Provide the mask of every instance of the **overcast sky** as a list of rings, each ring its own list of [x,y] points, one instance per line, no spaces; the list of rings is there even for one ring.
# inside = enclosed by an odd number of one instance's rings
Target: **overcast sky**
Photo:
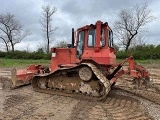
[[[25,29],[29,29],[32,33],[31,35],[27,37],[20,43],[15,46],[15,49],[22,50],[27,50],[27,46],[31,51],[37,50],[39,42],[40,43],[42,43],[43,39],[41,27],[39,21],[41,14],[43,5],[49,5],[57,8],[57,12],[55,13],[53,17],[53,21],[52,25],[58,27],[57,31],[54,34],[54,38],[55,42],[52,44],[55,44],[57,40],[58,41],[64,40],[70,42],[71,40],[71,29],[72,27],[76,29],[79,27],[89,24],[94,23],[98,20],[100,20],[104,22],[108,22],[111,28],[113,27],[114,22],[117,18],[118,14],[122,8],[128,8],[133,7],[136,3],[143,2],[145,1],[141,0],[129,0],[0,0],[0,14],[2,13],[6,13],[8,12],[15,15],[16,19],[17,19],[23,24]],[[146,44],[152,44],[156,45],[160,44],[160,24],[159,26],[160,20],[160,1],[158,0],[146,0],[147,3],[149,8],[151,9],[153,14],[156,18],[153,22],[149,23],[147,27],[146,27],[148,32],[147,35],[148,36],[146,40],[145,41]]]

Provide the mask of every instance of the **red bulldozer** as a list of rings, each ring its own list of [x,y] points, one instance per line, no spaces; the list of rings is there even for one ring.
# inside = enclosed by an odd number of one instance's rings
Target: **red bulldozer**
[[[116,54],[115,50],[113,46],[113,33],[107,22],[104,23],[98,20],[95,24],[86,25],[86,26],[78,28],[75,32],[72,28],[72,44],[68,44],[68,48],[51,48],[52,55],[51,58],[51,64],[49,68],[45,68],[41,65],[32,65],[28,68],[23,70],[18,70],[14,69],[12,72],[12,78],[13,86],[15,87],[26,84],[31,83],[33,89],[39,92],[43,92],[46,93],[75,97],[93,98],[99,100],[104,99],[107,95],[113,85],[114,85],[118,78],[124,74],[128,74],[134,78],[139,82],[142,80],[144,81],[149,79],[149,74],[146,69],[141,66],[136,64],[132,56],[129,57],[122,61],[123,62],[116,63]],[[127,69],[123,69],[124,63],[127,63]]]

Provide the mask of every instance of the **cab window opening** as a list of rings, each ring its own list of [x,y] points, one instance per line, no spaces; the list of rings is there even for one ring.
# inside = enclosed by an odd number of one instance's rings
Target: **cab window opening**
[[[77,48],[77,57],[79,58],[82,53],[83,53],[84,43],[84,31],[80,31],[82,32],[79,32],[78,38],[78,42],[77,45],[78,43]]]
[[[96,39],[95,33],[95,29],[90,29],[88,32],[88,47],[94,47],[95,45],[95,37]]]
[[[108,40],[109,44],[109,47],[113,47],[113,32],[109,30],[109,36]]]
[[[106,43],[105,42],[105,30],[103,29],[101,30],[100,41],[100,46],[104,47]]]

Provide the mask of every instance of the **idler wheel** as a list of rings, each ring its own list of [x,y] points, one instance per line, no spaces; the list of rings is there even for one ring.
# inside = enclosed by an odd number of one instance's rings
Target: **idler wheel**
[[[93,74],[92,70],[88,67],[84,66],[85,67],[81,67],[79,70],[79,76],[83,81],[87,81],[91,80],[91,79],[93,75]]]

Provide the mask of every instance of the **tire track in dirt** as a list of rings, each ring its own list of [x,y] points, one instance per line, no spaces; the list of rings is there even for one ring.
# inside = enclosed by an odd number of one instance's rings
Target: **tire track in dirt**
[[[3,104],[4,106],[4,108],[3,108],[5,111],[10,109],[10,108],[15,106],[21,104],[27,100],[29,98],[27,96],[17,95],[10,95],[5,97],[7,97],[7,98]]]
[[[5,98],[5,101],[3,103],[3,118],[7,120],[19,120],[24,116],[28,114],[30,114],[37,108],[30,103],[28,102],[32,100],[32,96],[33,94],[28,93],[30,92],[25,93],[24,89],[20,89],[22,90],[18,90],[12,91],[14,90],[8,90],[4,92],[7,92],[5,93],[10,92],[9,95],[8,94]]]
[[[3,104],[4,108],[3,108],[5,116],[4,115],[4,119],[8,119],[8,115],[13,120],[21,119],[21,117],[26,116],[24,115],[30,114],[37,108],[32,106],[33,105],[28,104],[27,107],[23,104],[26,103],[30,98],[32,98],[26,95],[19,95],[15,94],[17,95],[11,95],[7,96],[7,98],[4,102]]]
[[[150,82],[148,87],[144,87],[142,86],[139,88],[135,88],[135,86],[132,82],[131,78],[128,78],[131,80],[126,81],[126,84],[121,83],[115,86],[117,87],[114,88],[124,90],[129,93],[134,94],[136,96],[138,96],[146,99],[152,102],[160,105],[160,90],[159,85],[158,87],[156,83],[153,84]]]
[[[27,86],[14,90],[10,90],[8,89],[9,83],[3,80],[3,85],[7,84],[1,92],[4,96],[5,100],[3,103],[4,107],[3,106],[4,111],[2,116],[0,112],[0,119],[7,120],[26,120],[28,119],[33,120],[37,119],[38,120],[43,120],[52,119],[59,120],[57,119],[64,120],[118,120],[129,120],[127,119],[134,120],[138,119],[141,120],[150,120],[154,119],[149,115],[155,115],[148,112],[144,106],[140,101],[139,99],[131,97],[133,96],[137,97],[140,96],[139,98],[143,100],[144,98],[148,100],[149,100],[150,104],[155,103],[155,104],[160,102],[159,95],[155,88],[150,90],[149,88],[148,91],[150,92],[144,91],[142,91],[138,93],[146,96],[141,96],[135,93],[133,94],[127,94],[127,92],[124,92],[125,95],[119,93],[120,90],[122,92],[131,87],[126,88],[125,86],[122,90],[118,89],[114,89],[110,92],[105,101],[101,102],[97,102],[81,100],[65,97],[53,95],[44,94],[36,92],[32,90],[31,86]],[[158,81],[154,81],[155,85],[157,85],[156,82]],[[160,118],[160,117],[157,117],[157,120]],[[146,98],[149,97],[149,99]]]
[[[88,117],[89,114],[88,114],[91,109],[98,103],[96,102],[91,102],[83,100],[82,100],[80,101],[79,101],[77,105],[73,108],[72,113],[68,120],[88,120],[89,115]]]
[[[125,91],[135,95],[136,96],[138,96],[146,99],[152,102],[160,105],[160,79],[159,70],[155,69],[157,70],[152,69],[151,71],[150,69],[150,81],[147,82],[147,86],[144,86],[143,84],[138,88],[136,87],[136,83],[134,83],[133,78],[129,76],[124,76],[120,78],[119,79],[116,84],[116,88],[118,89],[125,90]]]
[[[7,94],[9,94],[6,98],[3,104],[4,105],[3,112],[3,120],[45,120],[52,119],[59,120],[65,120],[70,117],[71,110],[78,102],[79,101],[73,98],[60,96],[52,95],[36,92],[32,90],[31,86],[26,86],[24,87],[19,89],[13,90],[15,91],[11,90],[6,91]],[[13,93],[10,92],[14,91],[13,92]]]
[[[104,102],[97,102],[81,100],[82,101],[75,99],[66,97],[54,96],[46,94],[35,92],[31,89],[31,86],[25,86],[25,87],[11,91],[13,90],[9,90],[9,95],[5,97],[7,98],[4,103],[4,115],[5,113],[4,119],[15,120],[24,120],[29,119],[33,120],[38,119],[59,119],[60,115],[60,113],[65,115],[61,117],[61,120],[66,120],[68,117],[68,120],[100,120],[120,120],[125,119],[123,120],[134,119],[150,119],[150,117],[146,114],[144,109],[140,108],[140,104],[139,101],[120,95],[119,97],[116,93],[116,95],[111,92],[108,97]],[[68,109],[70,112],[65,113]]]
[[[160,120],[160,114],[159,113],[160,109],[160,105],[143,97],[140,96],[129,92],[123,89],[115,89],[111,91],[113,92],[117,95],[122,95],[126,97],[130,96],[131,97],[134,99],[138,100],[143,108],[144,108],[148,115],[149,115],[155,120]],[[149,95],[148,97],[150,97]]]
[[[160,105],[160,94],[156,92],[152,91],[144,90],[136,89],[138,90],[134,89],[135,90],[120,87],[120,89],[124,90],[128,92],[137,96],[143,97],[144,98],[152,102]]]
[[[143,107],[147,110],[148,114],[150,114],[154,119],[159,120],[160,118],[159,112],[160,108],[160,77],[157,70],[156,69],[156,73],[155,71],[151,73],[150,74],[150,80],[149,82],[148,80],[147,87],[143,86],[143,84],[138,88],[134,87],[137,85],[135,83],[134,85],[133,78],[131,77],[126,77],[120,78],[120,79],[116,84],[116,89],[126,94],[127,95],[126,97],[130,96],[137,99],[138,100],[140,100]],[[123,81],[125,78],[125,84]]]
[[[96,102],[80,101],[74,108],[72,112],[72,116],[67,120],[82,120],[80,119],[87,120],[129,120],[127,119],[134,120],[142,120],[140,119],[147,120],[152,119],[145,111],[142,106],[141,106],[139,101],[130,97],[126,97],[122,95],[116,95],[113,93],[111,93],[104,102]]]

